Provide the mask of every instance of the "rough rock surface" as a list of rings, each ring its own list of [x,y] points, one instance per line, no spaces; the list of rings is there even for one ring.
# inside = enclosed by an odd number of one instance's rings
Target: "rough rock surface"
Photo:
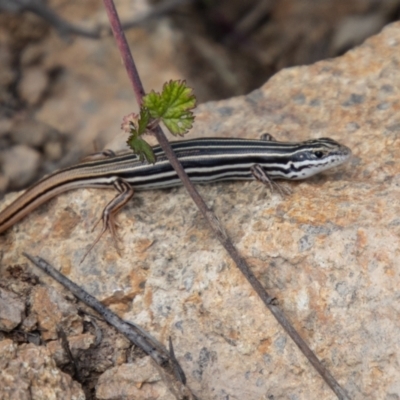
[[[257,183],[222,183],[199,187],[201,192],[257,275],[311,347],[353,399],[397,399],[400,395],[399,365],[400,353],[398,334],[400,329],[399,306],[400,166],[398,162],[400,122],[398,114],[400,87],[399,53],[400,49],[400,23],[395,23],[344,56],[309,66],[283,70],[258,90],[245,96],[199,106],[193,136],[216,136],[258,137],[261,132],[269,132],[279,140],[298,140],[326,136],[339,140],[353,149],[354,157],[349,165],[303,182],[290,183],[294,194],[283,199]],[[3,250],[0,269],[2,275],[10,265],[26,264],[21,251],[41,256],[125,318],[140,324],[165,344],[172,336],[176,355],[186,372],[189,386],[203,399],[336,399],[333,394],[257,297],[209,231],[183,188],[164,191],[140,192],[119,215],[122,257],[115,251],[110,236],[103,237],[81,266],[80,259],[97,234],[90,232],[105,205],[115,194],[105,190],[81,190],[58,196],[12,228],[0,241]],[[40,277],[46,284],[55,285],[48,277]]]
[[[46,399],[63,400],[85,400],[84,394],[78,383],[72,380],[70,376],[60,371],[56,366],[48,351],[45,347],[38,347],[31,344],[18,346],[9,339],[0,341],[0,389],[1,399],[6,400],[42,400]]]
[[[21,323],[25,309],[25,305],[23,301],[14,293],[4,289],[0,288],[0,331],[9,332]]]
[[[121,365],[110,369],[100,376],[98,384],[96,388],[96,394],[99,400],[116,400],[124,398],[130,398],[139,400],[142,399],[174,400],[176,398],[171,394],[162,381],[157,369],[153,364],[149,356],[134,362]]]

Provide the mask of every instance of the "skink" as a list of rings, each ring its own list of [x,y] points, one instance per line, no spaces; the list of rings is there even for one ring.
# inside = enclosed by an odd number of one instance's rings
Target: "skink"
[[[192,181],[196,183],[206,183],[225,180],[247,180],[256,179],[271,186],[276,179],[301,180],[341,164],[351,156],[350,149],[329,138],[323,138],[298,142],[277,142],[267,133],[260,140],[225,138],[207,138],[179,141],[170,143],[180,161]],[[152,148],[157,158],[156,164],[141,162],[135,154],[111,156],[84,162],[55,172],[45,177],[28,189],[0,213],[0,233],[5,231],[45,202],[63,192],[83,187],[105,188],[114,187],[119,193],[103,210],[103,228],[93,245],[97,242],[103,233],[109,228],[115,238],[115,228],[114,215],[132,198],[134,189],[155,189],[172,187],[181,184],[180,180],[159,146]]]

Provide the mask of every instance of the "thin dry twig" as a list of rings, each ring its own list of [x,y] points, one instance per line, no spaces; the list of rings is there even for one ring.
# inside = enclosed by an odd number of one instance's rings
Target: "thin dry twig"
[[[0,0],[0,9],[14,13],[21,12],[30,12],[35,14],[46,21],[56,29],[61,36],[72,35],[70,34],[81,36],[92,39],[96,39],[100,38],[100,34],[101,32],[99,28],[91,29],[78,26],[70,23],[62,18],[50,8],[40,0]]]
[[[346,392],[319,360],[282,312],[274,303],[273,299],[265,290],[253,273],[245,260],[239,253],[213,213],[208,207],[190,180],[173,151],[162,129],[158,126],[154,131],[156,137],[160,145],[174,169],[192,198],[207,221],[212,231],[216,236],[234,261],[236,265],[277,320],[303,353],[339,399],[350,399]],[[119,19],[113,0],[103,0],[108,15],[115,39],[120,50],[122,58],[138,102],[139,106],[142,104],[142,97],[145,92],[124,34]]]
[[[159,365],[163,365],[167,363],[169,359],[169,355],[167,350],[139,326],[134,324],[128,323],[123,320],[104,306],[94,297],[89,294],[54,268],[40,257],[34,257],[24,252],[23,255],[54,279],[73,293],[76,297],[95,310],[109,323],[126,336],[127,336],[129,340],[142,349]]]
[[[275,4],[277,0],[259,0],[239,21],[236,25],[232,33],[227,36],[224,40],[225,43],[230,44],[244,37],[248,36],[251,31],[262,21],[271,10]]]
[[[83,380],[78,367],[77,362],[72,353],[69,344],[65,331],[60,327],[58,327],[57,332],[58,337],[61,343],[61,345],[69,360],[72,367],[72,377],[76,377],[76,379],[80,382],[84,381]]]
[[[90,39],[99,39],[105,36],[110,36],[112,32],[109,26],[104,26],[100,25],[93,28],[88,28],[71,23],[61,17],[43,2],[39,0],[0,0],[0,10],[3,10],[15,13],[18,12],[31,12],[43,19],[56,29],[61,36],[65,36],[74,35],[84,37]],[[189,3],[195,0],[167,0],[159,4],[153,6],[150,11],[146,12],[139,16],[131,20],[125,21],[122,25],[122,29],[127,30],[141,26],[153,19],[162,17],[172,12],[178,7],[186,3]]]

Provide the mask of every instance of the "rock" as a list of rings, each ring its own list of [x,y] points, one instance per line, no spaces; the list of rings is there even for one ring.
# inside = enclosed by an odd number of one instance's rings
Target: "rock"
[[[58,400],[84,400],[85,396],[79,384],[73,381],[70,376],[64,373],[57,368],[48,351],[45,347],[40,347],[30,344],[25,344],[18,346],[10,340],[8,339],[0,341],[0,391],[2,400],[10,400],[14,399],[25,400],[31,399],[34,400],[53,399]]]
[[[36,104],[40,100],[48,86],[49,80],[47,73],[41,68],[37,67],[31,67],[25,69],[21,80],[18,86],[18,91],[23,100],[31,105]]]
[[[96,395],[99,400],[116,400],[124,398],[131,398],[137,400],[146,400],[150,398],[156,400],[172,400],[177,399],[169,391],[165,384],[161,380],[159,373],[149,356],[129,364],[125,364],[112,368],[108,370],[100,376],[96,389]]]
[[[63,154],[63,146],[67,140],[60,132],[46,124],[34,118],[28,118],[25,116],[17,116],[10,124],[12,127],[9,132],[5,131],[5,141],[8,140],[8,146],[4,145],[5,150],[0,152],[0,156],[4,177],[0,175],[0,191],[4,192],[9,187],[14,189],[18,189],[32,183],[42,177],[44,173],[52,170],[50,165],[54,168],[54,163],[60,160]],[[2,127],[0,121],[0,137]],[[6,123],[3,128],[8,128]],[[13,135],[8,135],[11,131]]]
[[[63,152],[62,145],[60,142],[53,142],[49,141],[51,142],[46,143],[44,147],[45,155],[48,160],[53,161],[59,160],[62,156]]]
[[[0,174],[0,193],[4,193],[6,189],[9,185],[10,182],[9,177],[8,177],[4,175]]]
[[[8,47],[1,43],[0,48],[0,64],[3,66],[0,70],[0,81],[1,95],[3,95],[3,91],[5,87],[11,84],[15,79],[17,75],[17,71],[13,68],[12,61],[12,56],[11,51]]]
[[[0,137],[6,134],[11,130],[12,126],[12,119],[2,118],[0,120]]]
[[[86,333],[81,334],[68,336],[68,345],[73,357],[77,358],[81,354],[81,350],[86,350],[90,348],[94,344],[95,340],[94,334]],[[69,356],[66,352],[60,340],[53,340],[48,343],[47,347],[54,360],[56,361],[57,365],[64,365],[70,362]]]
[[[51,287],[35,286],[31,295],[31,313],[35,314],[37,318],[39,328],[42,332],[42,336],[43,340],[55,339],[58,338],[57,331],[59,329],[63,329],[67,335],[74,335],[81,334],[83,329],[81,319],[77,314],[76,308],[61,295],[58,291]]]
[[[14,124],[13,134],[12,138],[14,143],[26,145],[30,147],[39,147],[44,145],[51,135],[50,132],[52,129],[47,125],[39,121],[32,119],[26,119],[24,118]]]
[[[23,320],[22,327],[24,331],[28,332],[32,331],[37,328],[37,317],[35,313],[31,313]]]
[[[33,65],[38,64],[43,57],[44,55],[44,51],[43,44],[44,43],[41,42],[37,43],[32,43],[27,45],[23,50],[20,61],[22,66],[29,66]]]
[[[354,157],[349,164],[305,181],[287,183],[294,193],[284,199],[255,182],[219,183],[198,188],[260,280],[323,363],[354,399],[382,399],[399,397],[398,374],[400,320],[398,314],[400,212],[399,191],[400,179],[399,142],[400,122],[398,112],[400,73],[397,60],[400,49],[400,23],[395,23],[342,57],[281,71],[259,89],[245,96],[200,105],[196,112],[196,122],[191,136],[257,137],[266,131],[279,140],[299,140],[327,136],[340,141],[353,149]],[[212,235],[183,188],[169,190],[140,192],[121,212],[117,219],[120,225],[121,257],[115,249],[109,234],[105,234],[81,265],[80,260],[98,233],[91,231],[105,206],[115,195],[108,190],[84,189],[61,195],[14,226],[0,241],[2,253],[0,277],[9,266],[27,263],[21,255],[21,249],[44,258],[127,320],[135,321],[165,344],[172,336],[176,355],[186,374],[189,387],[202,398],[260,399],[273,398],[335,399],[334,395],[265,307]],[[62,310],[57,301],[51,314],[52,321],[67,320],[77,311],[75,306]],[[129,365],[112,371],[121,375],[123,380]],[[51,279],[41,276],[42,284],[55,285]],[[37,300],[35,311],[46,302]],[[44,326],[44,314],[37,319]]]
[[[13,189],[24,187],[36,174],[40,163],[40,154],[35,150],[23,145],[17,145],[5,151],[2,152],[0,157],[4,174],[10,181]]]
[[[343,18],[341,22],[337,25],[335,33],[332,40],[332,49],[336,52],[338,52],[349,49],[358,43],[381,29],[385,24],[386,19],[384,15],[374,13],[369,15],[355,16],[347,16]]]
[[[24,314],[25,308],[25,304],[19,296],[7,290],[0,288],[0,330],[3,331],[9,332],[21,323]]]

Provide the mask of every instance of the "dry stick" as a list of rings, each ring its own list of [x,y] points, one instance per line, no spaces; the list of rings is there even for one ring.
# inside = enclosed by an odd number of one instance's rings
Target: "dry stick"
[[[236,43],[240,40],[248,36],[251,31],[270,13],[275,4],[276,0],[259,0],[238,22],[231,33],[227,35],[224,39],[224,43],[231,45]]]
[[[161,128],[157,127],[154,131],[156,137],[165,154],[192,198],[210,225],[210,227],[242,273],[281,325],[336,395],[340,399],[350,399],[347,393],[339,384],[325,367],[321,363],[306,343],[297,332],[279,308],[273,304],[273,298],[268,294],[252,272],[244,259],[238,252],[213,213],[207,206],[195,187],[194,187],[179,161],[176,157],[168,141]],[[142,105],[142,97],[144,93],[144,89],[139,76],[123,31],[119,19],[113,0],[103,0],[108,15],[115,39],[120,50],[123,61],[134,90],[139,105]]]
[[[39,257],[34,257],[23,251],[23,255],[39,268],[69,290],[73,295],[99,313],[106,321],[129,339],[133,343],[142,349],[160,366],[159,371],[166,377],[165,381],[169,384],[171,391],[175,394],[178,399],[186,399],[199,400],[190,390],[186,385],[186,379],[183,371],[175,357],[170,343],[170,352],[168,352],[162,344],[157,341],[139,326],[130,322],[126,322],[98,301],[98,300],[62,274],[43,259]]]
[[[167,350],[153,338],[137,325],[126,322],[102,304],[94,297],[85,291],[75,283],[70,280],[53,267],[43,259],[39,257],[34,257],[23,251],[23,255],[27,258],[39,268],[65,287],[79,299],[99,313],[105,320],[126,336],[132,342],[146,352],[157,364],[162,365],[167,364],[169,357]]]
[[[111,35],[111,31],[108,26],[98,26],[92,29],[79,26],[71,23],[61,17],[43,2],[38,0],[0,0],[0,10],[15,12],[22,12],[29,11],[43,19],[57,30],[61,36],[66,35],[76,35],[91,39],[99,39],[105,36]],[[142,25],[152,19],[160,17],[172,11],[182,4],[193,2],[195,0],[167,0],[155,5],[149,11],[144,13],[140,16],[132,20],[127,21],[122,24],[124,30],[131,29]]]
[[[14,9],[10,11],[19,12],[29,11],[39,16],[57,29],[60,35],[74,34],[77,35],[92,39],[97,39],[101,37],[99,28],[94,30],[93,29],[82,27],[72,24],[62,18],[49,7],[41,1],[37,0],[11,0],[13,4]],[[7,4],[10,0],[0,0],[0,8],[6,9]]]

